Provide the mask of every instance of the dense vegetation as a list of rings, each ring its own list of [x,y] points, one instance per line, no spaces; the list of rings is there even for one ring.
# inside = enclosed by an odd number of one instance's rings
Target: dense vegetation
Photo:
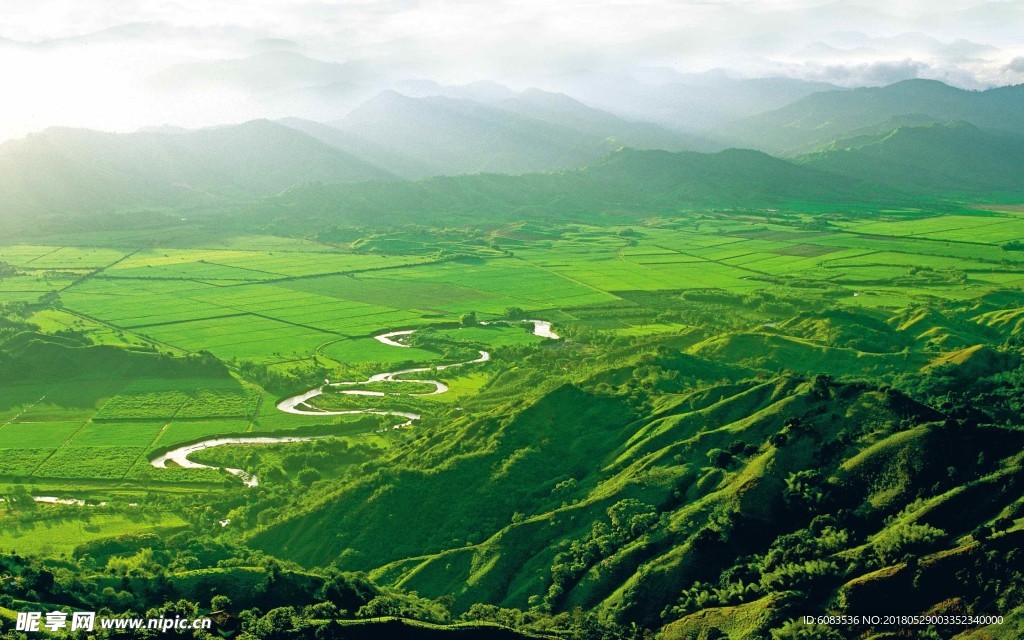
[[[325,171],[372,171],[320,143],[265,122],[243,128],[244,138],[131,136],[132,156],[114,138],[89,139],[113,160],[92,167],[106,180],[74,215],[57,214],[58,200],[20,202],[55,214],[50,220],[7,217],[0,274],[0,634],[21,639],[8,622],[24,611],[95,610],[109,616],[209,616],[241,638],[664,638],[1015,638],[1024,630],[1024,578],[1019,548],[1024,534],[1024,292],[1024,225],[1015,186],[1021,155],[1009,133],[992,133],[1005,95],[951,97],[957,115],[983,114],[985,122],[857,131],[793,162],[742,149],[709,154],[621,149],[585,167],[548,174],[459,176],[337,184],[304,184],[255,203],[262,181],[197,166],[219,190],[161,192],[158,181],[189,178],[170,165],[217,141],[222,158],[267,135]],[[1002,624],[811,624],[803,615],[1003,615]],[[863,125],[858,103],[942,87],[913,85],[811,96],[790,109],[840,101],[836,126]],[[121,190],[127,157],[139,157],[156,181]],[[187,214],[145,211],[190,203],[194,195],[207,203]],[[437,118],[469,106],[433,100]],[[643,126],[622,130],[641,139],[659,132]],[[122,208],[120,217],[91,215],[91,209]],[[591,154],[595,133],[578,137]]]

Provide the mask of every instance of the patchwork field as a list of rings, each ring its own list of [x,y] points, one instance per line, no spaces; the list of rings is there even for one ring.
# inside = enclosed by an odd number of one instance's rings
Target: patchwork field
[[[59,307],[41,305],[30,318],[44,332],[84,337],[87,341],[181,355],[210,353],[231,365],[293,381],[294,393],[313,386],[329,371],[353,380],[398,367],[451,362],[456,354],[515,349],[545,342],[521,325],[460,326],[461,316],[474,311],[480,320],[499,318],[511,310],[554,321],[557,328],[607,331],[631,338],[689,334],[690,324],[680,298],[700,307],[721,296],[760,296],[758,305],[816,295],[835,305],[885,314],[910,305],[977,298],[991,290],[1024,286],[1024,253],[1005,243],[1024,238],[1024,219],[1016,212],[977,212],[973,215],[930,215],[907,211],[859,217],[758,214],[702,215],[627,227],[531,226],[493,231],[491,243],[428,234],[374,234],[340,247],[309,240],[255,236],[190,246],[130,247],[126,238],[110,246],[22,245],[0,247],[0,259],[16,271],[0,281],[0,300],[32,302],[58,295]],[[275,409],[280,396],[240,377],[127,376],[123,373],[70,380],[13,382],[0,390],[0,450],[11,453],[0,462],[0,476],[63,479],[129,480],[144,477],[149,457],[172,446],[227,435],[350,428],[357,418],[286,415]],[[772,344],[765,357],[807,359],[893,370],[899,359],[831,348],[821,336],[763,336],[765,329],[750,325],[745,336],[693,344],[697,353],[736,349],[736,344]],[[488,368],[446,372],[450,393],[415,401],[415,406],[455,406],[484,388],[494,375]],[[387,330],[441,328],[432,341],[397,349],[372,338]],[[344,409],[360,405],[359,396],[330,400]],[[389,407],[395,402],[370,398],[363,405]],[[978,321],[987,326],[1008,322],[990,315]]]

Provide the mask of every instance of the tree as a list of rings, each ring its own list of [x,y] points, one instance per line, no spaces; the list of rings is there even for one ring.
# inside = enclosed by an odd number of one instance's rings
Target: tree
[[[308,467],[306,467],[299,472],[297,478],[300,483],[305,486],[309,486],[321,479],[321,474],[315,469]]]
[[[232,601],[226,596],[220,595],[212,597],[210,605],[212,611],[229,611],[232,605]]]
[[[731,463],[733,459],[733,455],[729,452],[719,448],[713,448],[706,453],[707,457],[710,464],[717,468],[727,468]]]
[[[463,314],[460,319],[460,323],[464,326],[472,326],[478,324],[477,315],[475,311],[470,311]]]
[[[369,602],[358,610],[356,615],[360,618],[375,618],[393,616],[399,615],[401,608],[401,604],[395,597],[384,595],[380,595],[375,597]]]

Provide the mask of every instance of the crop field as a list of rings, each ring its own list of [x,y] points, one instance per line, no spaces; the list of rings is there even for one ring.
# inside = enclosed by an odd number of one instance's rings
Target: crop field
[[[160,422],[144,423],[119,423],[89,423],[76,433],[74,437],[67,443],[67,447],[147,447],[153,443],[163,428],[164,423]]]
[[[762,292],[799,297],[812,290],[842,305],[887,310],[932,300],[966,300],[992,289],[1024,286],[1024,252],[1008,250],[1001,245],[1024,237],[1024,218],[1013,212],[942,216],[900,212],[863,218],[839,218],[822,229],[807,230],[804,217],[793,220],[754,215],[708,215],[616,229],[569,225],[494,232],[503,250],[438,236],[376,235],[352,243],[353,248],[386,248],[390,253],[350,251],[304,239],[252,236],[133,248],[127,236],[111,246],[23,245],[0,247],[0,258],[18,271],[0,282],[0,300],[34,301],[56,292],[62,306],[36,309],[30,319],[43,331],[83,334],[96,343],[150,347],[174,354],[209,352],[230,364],[257,363],[276,375],[294,375],[295,367],[308,367],[293,393],[318,384],[313,366],[334,367],[352,379],[395,368],[445,363],[436,346],[389,347],[371,337],[386,331],[438,327],[437,338],[464,350],[527,347],[544,343],[527,325],[499,324],[458,327],[461,314],[476,312],[480,320],[497,319],[512,307],[561,327],[574,325],[635,338],[686,334],[691,328],[677,317],[658,317],[666,301],[688,292],[718,291],[741,296]],[[280,397],[240,378],[112,377],[14,383],[0,389],[0,476],[61,479],[218,481],[217,473],[148,469],[154,451],[207,438],[244,433],[372,431],[402,420],[382,417],[287,415],[275,408]],[[456,406],[486,388],[493,375],[486,366],[443,373],[449,393],[420,399],[324,396],[330,408]],[[406,392],[430,389],[392,384],[367,389]],[[461,258],[437,261],[437,249],[462,251]],[[699,347],[706,350],[733,348],[728,341]],[[868,361],[842,351],[852,363]]]
[[[0,440],[4,449],[55,449],[69,440],[84,426],[80,422],[46,422],[44,423],[12,423],[3,425],[0,429]]]
[[[0,548],[18,553],[57,556],[69,556],[76,547],[94,540],[123,535],[150,533],[166,534],[185,527],[185,522],[178,517],[170,514],[151,516],[140,514],[114,514],[100,513],[92,514],[86,521],[77,517],[77,509],[58,506],[40,507],[54,516],[27,523],[19,523],[15,526],[0,526]],[[0,515],[0,524],[6,524],[2,515]]]
[[[0,475],[45,478],[82,478],[119,479],[157,448],[202,437],[249,430],[249,419],[256,414],[263,391],[232,379],[171,379],[153,378],[130,380],[116,378],[43,385],[18,385],[4,388],[0,403],[4,407],[0,427],[0,447],[4,460],[0,465]]]
[[[105,446],[65,446],[55,451],[35,472],[35,476],[49,478],[81,478],[120,479],[124,477],[138,458],[146,452],[146,447],[132,447],[113,445]]]
[[[245,433],[250,430],[250,422],[246,420],[226,420],[175,420],[166,425],[160,432],[158,437],[153,444],[161,448],[183,443],[199,441],[203,439],[220,435],[237,434]]]
[[[439,354],[421,349],[411,348],[400,349],[385,345],[371,337],[345,339],[330,343],[321,350],[322,354],[338,362],[364,362],[397,364],[410,362],[429,363],[439,359]]]

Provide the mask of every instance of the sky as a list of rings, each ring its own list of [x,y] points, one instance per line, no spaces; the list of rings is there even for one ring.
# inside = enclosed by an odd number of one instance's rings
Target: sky
[[[52,126],[76,126],[119,131],[162,125],[197,127],[263,117],[299,116],[320,119],[334,118],[381,90],[417,78],[450,85],[491,79],[518,89],[534,86],[558,90],[569,78],[591,74],[632,74],[652,82],[676,81],[679,75],[719,71],[733,77],[785,76],[851,86],[880,85],[915,77],[938,79],[963,88],[976,89],[1024,82],[1024,39],[1019,37],[1019,25],[1024,24],[1024,1],[935,0],[839,2],[800,0],[757,2],[738,0],[669,1],[447,0],[352,0],[343,2],[295,0],[5,0],[0,28],[0,67],[5,91],[0,106],[0,141]]]

